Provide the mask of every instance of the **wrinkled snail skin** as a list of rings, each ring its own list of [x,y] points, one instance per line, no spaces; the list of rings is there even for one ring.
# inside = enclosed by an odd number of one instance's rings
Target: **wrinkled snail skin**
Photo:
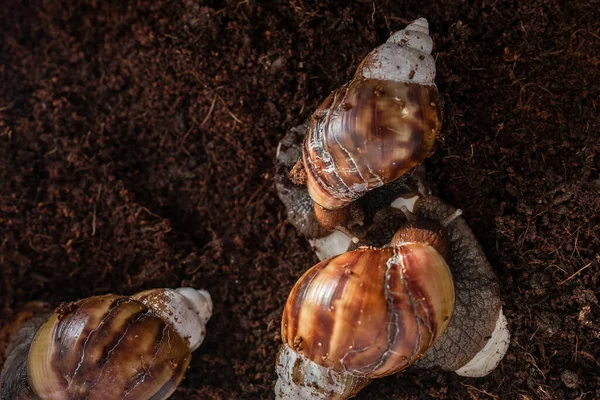
[[[313,201],[326,209],[336,209],[344,207],[373,189],[395,180],[424,160],[432,149],[441,125],[441,109],[435,84],[435,64],[431,54],[432,44],[426,19],[420,18],[402,30],[392,35],[387,42],[374,50],[364,59],[352,80],[329,95],[312,116],[303,146],[303,161],[307,176],[307,189]]]
[[[510,335],[505,317],[502,311],[498,280],[482,248],[464,219],[459,216],[447,227],[449,243],[448,263],[453,277],[456,296],[456,302],[453,317],[444,335],[435,343],[417,364],[422,367],[440,367],[445,370],[454,371],[460,375],[477,377],[487,375],[495,369],[505,355],[510,342]],[[440,221],[456,212],[455,208],[445,203],[437,197],[429,195],[420,195],[415,204],[415,212],[424,217]],[[481,360],[475,365],[470,363],[478,358]]]
[[[302,158],[302,142],[307,132],[308,122],[290,129],[279,143],[276,154],[276,166],[275,183],[278,196],[285,205],[287,212],[287,218],[298,231],[301,234],[308,238],[317,238],[329,235],[331,232],[320,225],[316,217],[314,210],[314,203],[308,193],[305,185],[297,185],[292,183],[289,178],[288,174],[296,162]]]
[[[25,338],[14,348],[7,358],[14,360],[13,366],[3,368],[1,380],[0,398],[21,398],[62,400],[81,399],[165,399],[169,397],[183,378],[191,359],[191,351],[199,346],[205,335],[205,325],[212,312],[212,302],[208,292],[187,288],[174,289],[154,289],[131,296],[105,295],[92,297],[61,306],[46,319],[39,318],[34,325],[24,325],[18,335]]]
[[[351,397],[372,379],[390,375],[406,368],[420,358],[445,330],[453,313],[454,293],[451,274],[443,257],[430,244],[418,242],[403,242],[387,248],[360,248],[321,262],[309,270],[301,277],[292,290],[285,307],[282,322],[282,340],[286,343],[280,351],[277,369],[280,377],[275,391],[278,398],[299,399],[316,397],[326,399]],[[317,387],[318,381],[335,381],[333,386]],[[319,371],[329,378],[312,376]],[[298,369],[298,362],[305,367]],[[291,354],[290,349],[298,355]]]

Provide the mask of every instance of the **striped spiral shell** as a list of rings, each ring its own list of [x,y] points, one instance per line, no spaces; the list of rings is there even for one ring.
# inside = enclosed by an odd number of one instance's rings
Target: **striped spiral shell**
[[[207,292],[194,290],[198,295],[186,293],[191,288],[183,288],[179,291],[168,289],[154,289],[130,297],[113,295],[95,296],[64,306],[52,315],[38,330],[29,349],[27,375],[31,389],[38,399],[68,400],[77,399],[148,399],[156,400],[168,398],[183,378],[191,359],[191,349],[199,345],[205,334],[205,324],[212,311],[212,303]],[[194,331],[196,336],[185,334]]]
[[[356,389],[346,387],[344,382],[357,386],[358,390],[366,384],[366,380],[386,376],[406,368],[418,359],[444,331],[453,313],[454,301],[454,289],[449,269],[443,257],[429,244],[412,242],[384,248],[360,248],[321,262],[306,272],[293,287],[284,310],[282,322],[282,339],[286,348],[293,349],[300,361],[291,363],[281,358],[281,354],[289,354],[290,350],[281,349],[278,364],[280,379],[275,393],[282,398],[299,399],[312,397],[325,399],[348,398],[347,394],[339,397],[322,393],[331,392],[356,393]],[[323,382],[339,382],[339,389],[324,388],[315,389],[316,380],[303,372],[319,369],[330,377]],[[296,393],[307,390],[312,391],[305,396]],[[287,371],[281,366],[288,365]]]
[[[426,20],[422,18],[410,24],[407,28],[392,35],[388,42],[371,52],[360,65],[353,80],[331,93],[313,114],[303,146],[303,160],[307,174],[307,187],[312,200],[327,209],[335,209],[343,207],[362,196],[369,191],[396,179],[425,159],[431,150],[441,126],[441,114],[437,89],[433,80],[435,76],[435,63],[430,53],[432,45]]]

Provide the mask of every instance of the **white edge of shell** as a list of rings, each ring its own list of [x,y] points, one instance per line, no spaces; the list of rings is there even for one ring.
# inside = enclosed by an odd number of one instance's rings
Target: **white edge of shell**
[[[321,366],[295,351],[285,343],[279,353],[276,366],[276,371],[278,375],[278,379],[275,386],[275,396],[276,400],[312,400],[341,399],[340,394],[344,392],[344,373],[338,373],[325,367]],[[302,379],[296,379],[294,372],[299,366],[302,373]]]
[[[174,290],[185,298],[186,302],[198,317],[199,321],[202,324],[200,332],[189,332],[191,335],[190,340],[190,350],[193,351],[199,347],[203,341],[206,331],[206,324],[212,315],[213,306],[212,299],[208,291],[204,290],[199,290],[189,287],[184,287]],[[193,338],[197,340],[191,340]]]
[[[507,321],[501,308],[494,330],[490,338],[482,350],[473,357],[469,362],[459,369],[455,371],[458,375],[468,377],[482,377],[487,375],[495,369],[503,358],[506,353],[510,343],[510,333],[508,328]]]

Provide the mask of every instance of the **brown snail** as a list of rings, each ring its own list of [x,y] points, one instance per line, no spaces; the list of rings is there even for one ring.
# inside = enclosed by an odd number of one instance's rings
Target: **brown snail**
[[[212,301],[207,291],[190,288],[153,289],[130,296],[105,295],[91,297],[64,305],[49,315],[42,316],[39,311],[21,326],[11,346],[0,378],[0,399],[48,399],[59,400],[84,399],[167,399],[183,378],[191,359],[191,352],[201,344],[206,333],[205,326],[212,313]]]
[[[414,363],[422,367],[437,366],[467,376],[483,376],[495,368],[505,353],[509,342],[509,335],[496,291],[496,282],[489,277],[491,270],[476,270],[482,261],[480,252],[462,248],[470,243],[470,232],[460,217],[461,213],[431,197],[423,196],[416,200],[413,214],[405,204],[399,213],[407,215],[408,219],[391,239],[391,243],[384,248],[364,247],[335,256],[316,265],[302,276],[292,290],[285,307],[282,322],[282,337],[284,344],[280,350],[276,367],[279,377],[275,389],[276,397],[284,399],[345,399],[353,396],[373,379],[395,373]],[[368,234],[366,241],[376,242],[383,238],[378,234],[395,225],[392,209],[386,209],[384,218],[376,218],[373,235]],[[475,286],[470,279],[480,280]]]
[[[353,79],[329,95],[312,116],[303,145],[303,162],[307,178],[306,185],[313,201],[325,209],[332,210],[345,207],[371,190],[395,180],[420,163],[427,157],[435,141],[441,125],[441,110],[435,81],[435,63],[431,54],[432,46],[427,19],[419,18],[402,30],[392,34],[386,43],[373,50],[360,64]]]
[[[390,375],[406,368],[420,358],[446,329],[454,310],[454,289],[450,272],[442,253],[447,249],[446,238],[442,228],[437,232],[426,230],[427,234],[419,235],[423,228],[406,226],[397,233],[390,246],[382,248],[363,247],[321,262],[309,270],[301,277],[292,290],[285,307],[282,322],[282,338],[285,343],[278,360],[279,379],[275,391],[279,398],[300,399],[307,398],[340,399],[351,397],[372,379]],[[314,377],[315,371],[321,371],[318,378]]]

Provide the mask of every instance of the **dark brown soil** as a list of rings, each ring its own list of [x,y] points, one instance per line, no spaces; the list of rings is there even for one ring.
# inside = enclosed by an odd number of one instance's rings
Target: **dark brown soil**
[[[304,121],[327,94],[349,79],[363,56],[410,20],[422,15],[429,19],[437,53],[438,84],[445,100],[444,136],[426,163],[429,178],[436,186],[440,197],[463,210],[498,275],[513,339],[506,358],[495,372],[483,379],[471,379],[440,371],[410,371],[373,382],[358,398],[517,399],[600,399],[600,199],[600,83],[600,4],[596,1],[480,1],[473,4],[449,0],[433,5],[418,1],[358,1],[344,7],[334,0],[316,5],[300,0],[285,2],[241,2],[139,0],[132,2],[90,0],[86,2],[5,0],[0,8],[0,299],[2,326],[28,301],[43,300],[53,304],[106,292],[129,294],[148,287],[192,285],[209,289],[216,304],[207,335],[174,399],[271,398],[282,308],[294,280],[317,261],[308,244],[285,219],[284,208],[275,194],[272,177],[276,146],[287,129]]]

